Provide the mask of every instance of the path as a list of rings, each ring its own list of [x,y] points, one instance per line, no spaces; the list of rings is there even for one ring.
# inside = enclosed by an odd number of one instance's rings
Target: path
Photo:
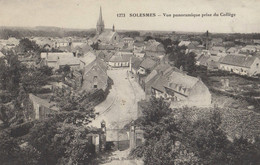
[[[124,125],[137,118],[137,102],[140,100],[145,98],[145,95],[143,91],[139,86],[135,80],[129,76],[128,75],[128,70],[126,69],[118,69],[114,70],[108,70],[108,75],[112,80],[113,78],[114,85],[112,85],[112,90],[111,88],[110,92],[105,101],[95,107],[96,112],[100,113],[97,117],[90,125],[97,127],[100,127],[100,124],[103,119],[106,123],[106,127],[109,128],[115,128],[119,129],[123,128]]]

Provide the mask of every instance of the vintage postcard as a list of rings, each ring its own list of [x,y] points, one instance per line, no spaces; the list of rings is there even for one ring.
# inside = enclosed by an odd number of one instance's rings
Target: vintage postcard
[[[0,0],[0,165],[7,165],[185,165],[256,165],[260,164],[260,17],[260,0],[159,0]]]

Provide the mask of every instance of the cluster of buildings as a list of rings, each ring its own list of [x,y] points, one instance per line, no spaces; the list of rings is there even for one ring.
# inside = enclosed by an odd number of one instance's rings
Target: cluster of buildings
[[[53,88],[66,88],[70,85],[73,89],[89,91],[99,89],[106,90],[108,80],[107,69],[114,68],[129,67],[131,72],[146,94],[146,100],[152,96],[159,97],[163,97],[166,101],[170,102],[172,107],[187,106],[193,106],[204,107],[211,106],[211,95],[207,86],[203,83],[199,77],[193,77],[188,75],[180,68],[176,68],[170,65],[167,61],[165,48],[163,44],[153,39],[146,41],[141,37],[132,38],[128,36],[123,37],[119,35],[114,26],[110,29],[105,29],[105,24],[102,15],[102,11],[100,7],[100,13],[96,27],[96,35],[92,38],[67,37],[63,38],[37,37],[29,38],[42,48],[43,52],[41,52],[39,65],[52,67],[56,72],[67,66],[69,66],[72,73],[65,78],[65,82],[61,85],[54,84]],[[210,40],[204,37],[201,41],[191,38],[184,35],[177,38],[174,34],[164,34],[158,37],[165,39],[170,37],[173,41],[180,40],[178,47],[186,46],[185,52],[189,53],[193,52],[196,56],[196,65],[203,66],[210,70],[224,70],[238,74],[252,76],[256,75],[260,73],[259,63],[260,51],[260,46],[257,40],[254,41],[255,45],[237,46],[232,41],[224,41],[220,38],[213,38]],[[10,48],[17,46],[20,41],[12,37],[7,40],[0,40],[0,46]],[[35,102],[46,103],[40,99],[36,98],[38,96],[29,96]],[[31,58],[27,60],[23,58],[22,62],[26,64],[34,64]],[[38,103],[34,107],[41,109]]]
[[[7,40],[1,39],[0,42],[0,49],[10,49],[15,48],[18,44],[19,46],[19,40],[13,37],[8,38]]]
[[[135,60],[133,62],[131,70],[139,84],[145,92],[147,101],[153,96],[157,98],[163,97],[165,101],[170,103],[172,107],[192,106],[203,107],[207,107],[211,106],[211,95],[208,88],[202,81],[200,78],[189,76],[185,72],[162,61],[157,61],[147,58],[142,61]]]
[[[260,45],[247,45],[243,47],[239,46],[236,46],[227,48],[220,46],[213,46],[211,49],[207,50],[196,50],[192,49],[188,51],[190,52],[193,51],[196,55],[197,65],[207,67],[207,69],[212,70],[223,70],[242,75],[253,76],[258,75],[260,72],[259,64],[260,54]]]

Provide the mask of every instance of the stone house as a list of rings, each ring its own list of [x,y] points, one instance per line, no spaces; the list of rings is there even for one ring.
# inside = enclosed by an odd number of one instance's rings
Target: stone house
[[[152,70],[157,64],[157,63],[156,61],[149,58],[145,58],[147,59],[144,59],[141,63],[137,72],[139,74],[146,75],[144,74],[149,74]]]
[[[259,67],[260,62],[259,58],[255,56],[247,55],[235,54],[237,55],[232,54],[234,55],[228,55],[220,59],[220,64],[219,69],[242,75],[245,75],[252,76],[260,73],[260,65]]]
[[[145,51],[145,55],[148,57],[153,58],[158,58],[162,59],[165,55],[166,52],[164,48],[164,45],[159,42],[158,42],[154,40],[149,40],[146,45]]]
[[[55,69],[56,70],[66,65],[70,66],[72,70],[76,70],[80,68],[80,61],[76,56],[75,54],[67,52],[43,52],[42,51],[41,56],[42,62],[41,60],[42,65],[46,65]]]
[[[116,52],[109,60],[108,65],[112,67],[129,67],[130,63],[130,60],[133,54],[134,53],[124,52]]]
[[[192,106],[202,107],[206,107],[211,106],[211,94],[209,90],[205,84],[198,78],[186,75],[186,74],[180,71],[173,71],[168,74],[160,74],[156,80],[152,83],[151,88],[151,93],[156,97],[162,97],[170,102],[171,102],[171,107]]]
[[[99,89],[106,90],[108,83],[107,67],[105,62],[98,58],[97,58],[91,62],[83,67],[83,75],[82,90],[89,91]]]

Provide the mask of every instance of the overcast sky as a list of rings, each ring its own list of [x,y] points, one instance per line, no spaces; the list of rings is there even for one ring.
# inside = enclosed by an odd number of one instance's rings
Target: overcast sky
[[[155,30],[186,31],[203,32],[207,30],[211,32],[244,32],[242,33],[260,32],[260,19],[259,15],[260,7],[260,0],[185,0],[113,0],[0,0],[0,26],[54,26],[68,28],[73,28],[86,29],[95,28],[99,13],[99,7],[102,6],[103,16],[106,28],[111,28],[114,23],[116,28],[116,29],[137,30]],[[156,16],[151,18],[143,17],[129,17],[129,13],[155,13],[158,15],[162,15],[162,13],[177,14],[188,14],[193,13],[199,14],[210,13],[212,14],[215,13],[226,12],[237,14],[235,17],[222,17],[192,18],[194,17],[169,18]],[[123,18],[117,17],[117,13],[125,13],[127,17]]]

